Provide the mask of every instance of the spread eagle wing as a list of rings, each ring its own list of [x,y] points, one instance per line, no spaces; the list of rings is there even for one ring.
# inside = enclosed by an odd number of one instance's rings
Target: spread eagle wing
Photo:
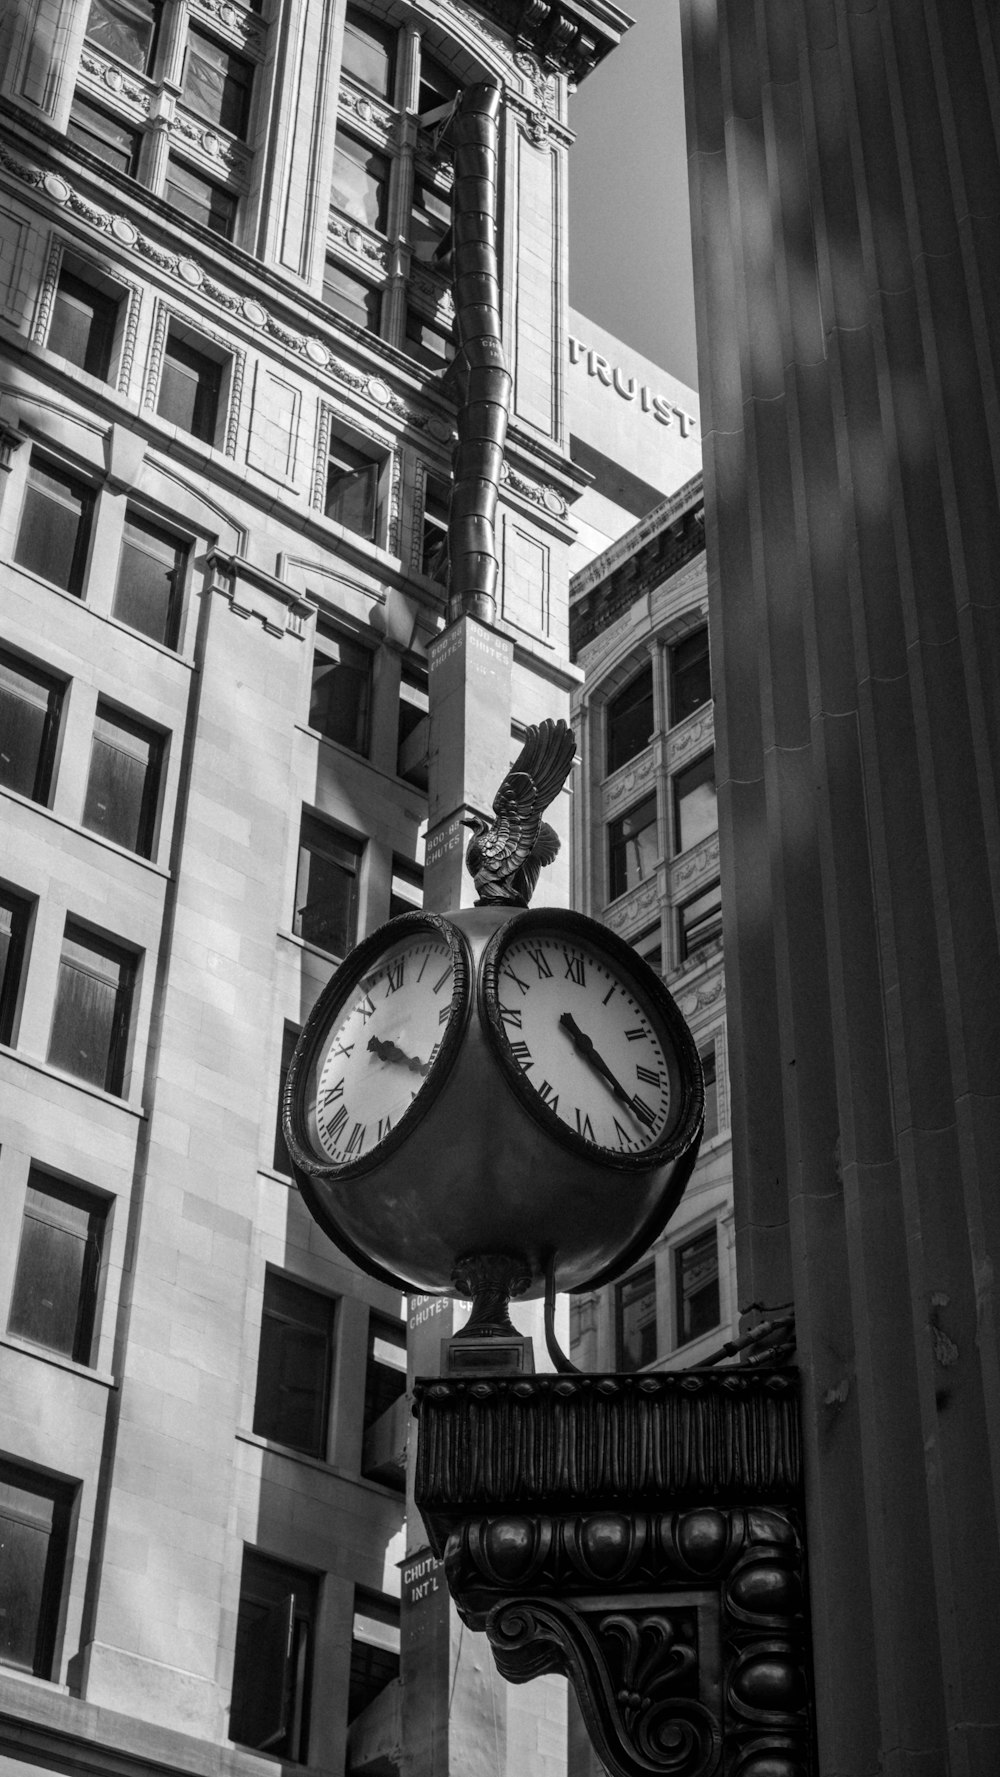
[[[494,798],[495,819],[480,841],[482,872],[495,879],[505,879],[528,863],[539,841],[543,812],[563,786],[575,756],[575,737],[566,722],[547,720],[528,728],[522,749]],[[550,855],[538,856],[530,887],[534,887],[541,865],[554,859],[559,843],[554,831],[545,823],[546,834],[551,836],[544,847]]]

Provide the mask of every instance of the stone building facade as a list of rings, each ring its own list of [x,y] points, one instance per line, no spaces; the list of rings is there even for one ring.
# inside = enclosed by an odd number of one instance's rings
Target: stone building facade
[[[695,1036],[706,1080],[706,1129],[699,1159],[680,1206],[654,1247],[623,1279],[571,1303],[572,1352],[581,1369],[624,1371],[700,1363],[733,1334],[737,1316],[732,1220],[732,1181],[714,752],[714,716],[708,646],[704,515],[700,477],[696,477],[572,577],[571,634],[574,658],[586,676],[572,703],[581,761],[574,804],[574,903],[630,942],[664,978]]]
[[[620,36],[625,16],[602,0],[550,4],[313,0],[11,0],[0,20],[0,562],[0,820],[0,1200],[7,1232],[0,1259],[0,1750],[41,1770],[262,1772],[278,1758],[332,1773],[402,1770],[399,1679],[405,1332],[401,1298],[358,1274],[311,1224],[291,1183],[275,1117],[293,1036],[352,941],[421,897],[427,844],[438,818],[427,673],[444,617],[441,558],[456,404],[449,376],[451,297],[437,258],[448,220],[447,110],[459,85],[487,74],[504,83],[502,301],[514,391],[498,526],[504,592],[495,628],[508,657],[512,747],[526,722],[568,712],[570,503],[580,489],[563,422],[567,91]],[[463,1769],[562,1770],[557,1680],[499,1698]],[[568,899],[567,846],[545,892]],[[440,1746],[414,1771],[450,1768]]]

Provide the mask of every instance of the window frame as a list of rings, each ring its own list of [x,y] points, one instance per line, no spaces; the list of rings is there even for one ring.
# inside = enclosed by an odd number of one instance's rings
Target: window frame
[[[128,502],[125,508],[111,613],[115,620],[134,632],[174,653],[180,647],[185,592],[194,544],[192,539],[178,534],[141,506]],[[174,565],[166,578],[172,581],[167,596],[163,636],[159,637],[151,630],[131,622],[119,611],[118,606],[126,548],[133,548],[139,554],[138,546],[131,544],[127,533],[129,526],[158,535],[161,541],[172,543],[174,551]]]
[[[614,1307],[615,1366],[618,1373],[632,1374],[639,1373],[660,1356],[660,1321],[655,1260],[648,1261],[615,1284]],[[653,1329],[653,1354],[633,1363],[626,1361],[625,1320],[627,1293],[634,1298],[651,1294],[652,1302],[652,1318],[638,1325],[640,1340],[649,1326]]]
[[[606,825],[606,839],[609,901],[613,901],[628,893],[642,882],[650,880],[659,861],[658,823],[659,819],[658,801],[655,789]],[[629,881],[627,847],[652,829],[655,836],[655,850],[652,867],[646,874],[639,875],[634,883]],[[623,830],[630,819],[649,807],[653,808],[652,817],[633,833],[627,834]]]
[[[67,363],[108,386],[113,384],[116,368],[116,346],[120,340],[128,293],[125,288],[99,273],[89,275],[91,268],[68,253],[63,253],[52,298],[45,339],[46,348]],[[60,346],[57,336],[61,302],[84,306],[80,296],[63,286],[73,284],[93,297],[95,312],[102,304],[105,309],[103,351],[99,354],[92,350],[94,343],[92,329],[88,333],[82,357],[73,356]]]
[[[46,1060],[49,1065],[72,1078],[119,1098],[124,1098],[134,1009],[137,993],[140,956],[137,952],[99,933],[67,913],[57,970],[56,983]],[[66,946],[71,943],[121,965],[108,1032],[107,1050],[102,1081],[72,1069],[52,1056],[62,1001],[63,967],[83,966],[66,959]]]
[[[400,1319],[370,1308],[369,1313],[366,1352],[365,1385],[362,1424],[365,1433],[382,1418],[406,1392],[407,1380],[407,1352],[406,1323]],[[380,1340],[403,1354],[403,1365],[381,1362],[375,1352]],[[378,1384],[375,1374],[380,1370],[402,1378],[401,1385],[397,1387],[395,1382]]]
[[[152,25],[150,41],[142,60],[137,61],[119,53],[97,38],[92,38],[89,30],[93,8],[92,2],[88,13],[87,27],[85,31],[85,41],[91,43],[100,54],[108,56],[142,75],[149,76],[155,65],[160,40],[162,21],[162,0],[147,0],[152,16]],[[136,0],[111,0],[124,13],[139,13],[142,7],[136,4]]]
[[[715,819],[712,826],[685,840],[683,804],[688,797],[710,781],[714,794],[716,790],[715,749],[710,747],[695,759],[676,770],[671,776],[671,793],[673,820],[673,849],[675,858],[703,843],[718,831],[717,793],[715,797]]]
[[[57,1652],[63,1629],[69,1556],[80,1484],[63,1477],[47,1474],[27,1465],[0,1457],[0,1484],[51,1502],[52,1518],[38,1598],[34,1649],[31,1664],[0,1657],[0,1669],[18,1672],[30,1671],[35,1677],[51,1681],[55,1672]],[[4,1502],[0,1506],[0,1512],[8,1520],[26,1522],[25,1518],[15,1519],[13,1509]]]
[[[0,646],[0,666],[16,672],[20,671],[41,687],[48,685],[48,694],[31,791],[18,790],[11,784],[1,784],[12,793],[22,795],[44,807],[50,806],[54,782],[57,756],[62,720],[62,709],[66,691],[66,682],[25,658]]]
[[[43,1349],[61,1355],[84,1367],[93,1368],[101,1301],[104,1259],[112,1200],[88,1187],[64,1179],[33,1163],[29,1171],[20,1229],[20,1237],[8,1312],[7,1333]],[[19,1307],[18,1294],[26,1248],[25,1225],[29,1220],[80,1239],[75,1229],[60,1221],[57,1212],[29,1202],[29,1193],[33,1191],[54,1204],[61,1203],[87,1215],[86,1234],[82,1237],[83,1253],[76,1295],[73,1335],[69,1346],[39,1337],[14,1322]],[[38,1295],[36,1284],[29,1280],[24,1308],[37,1305]]]
[[[392,449],[366,437],[360,438],[331,419],[327,443],[323,507],[323,516],[346,532],[378,547],[386,547],[385,534],[393,458]],[[339,487],[347,494],[354,488],[365,487],[366,509],[370,508],[370,516],[364,526],[355,525],[331,511],[332,496]]]
[[[180,80],[182,105],[194,116],[210,127],[244,144],[249,141],[253,115],[255,80],[257,65],[254,60],[242,54],[222,38],[214,35],[200,15],[196,19],[189,14]],[[198,102],[199,93],[197,87],[189,87],[188,77],[193,51],[197,54],[196,40],[208,45],[227,59],[228,65],[217,115],[209,108],[203,109]],[[238,95],[235,121],[222,121],[234,92]],[[233,80],[231,70],[236,63],[244,72],[245,80]]]
[[[0,882],[0,909],[10,914],[10,930],[0,966],[0,1045],[15,1047],[26,975],[26,967],[37,900]]]
[[[227,415],[229,383],[234,355],[177,317],[171,315],[166,318],[155,408],[156,416],[184,435],[209,448],[217,448]],[[215,367],[214,390],[210,392],[212,406],[211,425],[197,431],[162,410],[168,359],[182,364],[185,356],[189,359],[199,359],[203,365]],[[205,391],[198,387],[191,419],[199,419],[199,406],[204,407],[207,399]],[[207,409],[201,416],[203,421],[208,419]]]
[[[114,112],[93,101],[88,93],[78,88],[74,93],[66,133],[69,140],[93,155],[113,171],[135,180],[145,132]],[[126,165],[119,165],[116,158],[111,158],[94,144],[112,145],[111,134],[102,136],[98,129],[91,127],[77,114],[82,109],[111,126],[112,131],[131,139]],[[74,125],[78,133],[73,133]]]
[[[307,807],[303,807],[300,825],[298,855],[296,870],[292,929],[294,935],[323,954],[341,959],[346,956],[356,941],[360,922],[360,877],[365,855],[365,842],[359,840],[325,816]],[[346,939],[342,950],[331,949],[303,931],[303,915],[312,903],[299,904],[303,888],[303,853],[324,858],[351,878],[345,923]],[[330,851],[315,850],[307,842],[307,833],[319,839],[327,836],[327,843],[354,855],[353,871]]]
[[[149,860],[155,855],[166,748],[166,737],[163,732],[103,698],[98,698],[91,737],[91,747],[81,824],[85,830],[120,846],[134,855]],[[92,790],[96,790],[94,772],[95,750],[102,740],[97,731],[100,722],[148,743],[148,753],[136,817],[135,840],[132,844],[88,820]]]
[[[337,1300],[299,1278],[268,1265],[265,1274],[252,1427],[254,1434],[320,1461],[327,1461],[331,1416],[333,1367],[337,1329]],[[285,1390],[283,1352],[288,1332],[301,1338],[307,1334],[306,1344],[321,1349],[320,1377],[312,1393],[312,1434],[304,1439],[286,1434],[290,1428],[282,1423],[282,1394]],[[264,1399],[264,1385],[275,1378],[277,1371],[277,1398]],[[307,1314],[295,1314],[296,1307],[307,1310]],[[304,1301],[312,1297],[315,1308]]]
[[[294,1764],[308,1762],[311,1696],[315,1661],[315,1643],[320,1604],[321,1576],[314,1571],[287,1563],[254,1546],[244,1545],[237,1615],[237,1628],[228,1737],[236,1744],[267,1752]],[[236,1733],[233,1720],[240,1683],[246,1697],[252,1689],[259,1696],[263,1685],[253,1683],[253,1672],[243,1676],[240,1670],[249,1634],[253,1633],[254,1623],[247,1623],[248,1607],[257,1606],[272,1617],[282,1611],[282,1587],[292,1588],[284,1597],[284,1621],[278,1624],[284,1631],[285,1650],[280,1680],[282,1717],[277,1731],[251,1742]]]
[[[356,1720],[388,1687],[400,1674],[400,1627],[401,1607],[399,1598],[355,1585],[351,1626],[350,1667],[346,1715],[349,1724]],[[358,1668],[363,1663],[371,1670],[375,1665],[374,1655],[363,1657],[354,1650],[367,1647],[374,1650],[381,1649],[395,1669],[373,1684],[370,1676],[365,1684],[363,1700],[358,1697],[360,1675]],[[397,1642],[395,1650],[390,1649],[373,1637],[367,1640],[357,1634],[357,1625],[359,1617],[367,1617],[370,1622],[382,1622],[391,1634],[394,1628]]]
[[[674,1350],[681,1350],[714,1332],[722,1326],[723,1314],[721,1257],[719,1250],[719,1223],[714,1217],[706,1226],[680,1232],[671,1249],[671,1265],[674,1311],[673,1318]],[[714,1245],[715,1270],[708,1282],[714,1281],[717,1311],[716,1318],[694,1331],[686,1331],[684,1323],[684,1308],[690,1297],[685,1295],[683,1286],[684,1256],[702,1246],[707,1247],[710,1241]]]
[[[62,460],[33,448],[27,467],[12,557],[14,565],[35,575],[47,585],[82,601],[87,578],[93,534],[97,494],[92,480],[65,465]],[[51,578],[34,560],[22,558],[22,537],[32,494],[72,511],[69,501],[41,490],[32,478],[35,474],[47,476],[51,482],[67,484],[79,500],[76,533],[69,562],[68,577],[64,580]]]
[[[701,1064],[705,1091],[705,1119],[703,1137],[704,1144],[712,1141],[722,1132],[721,1105],[721,1082],[719,1076],[717,1038],[713,1035],[698,1046],[699,1060]]]
[[[716,878],[702,886],[678,905],[678,956],[681,964],[694,959],[722,936],[721,881]],[[713,920],[713,928],[703,939],[691,944],[691,929],[686,923],[684,915],[699,902],[714,892],[716,898],[707,909],[704,917],[717,911],[717,921]]]
[[[638,668],[615,694],[609,698],[605,707],[605,775],[610,776],[647,750],[655,734],[655,703],[653,665],[651,659]],[[618,752],[620,728],[630,716],[635,720],[635,712],[648,702],[649,708],[650,733],[642,745],[632,745],[628,739],[623,744],[632,750]],[[648,679],[648,700],[645,694],[632,704],[625,704],[627,698]],[[616,709],[624,703],[624,710]]]
[[[704,622],[698,625],[672,645],[669,650],[668,689],[669,725],[675,727],[712,702],[710,644],[708,624]],[[696,676],[702,659],[706,663],[708,682],[706,694],[700,697],[687,708],[678,708],[681,701],[681,688],[685,674]],[[699,638],[704,638],[704,645],[688,664],[682,667],[678,667],[678,657]]]
[[[189,220],[228,241],[235,240],[239,211],[240,194],[218,180],[213,180],[199,167],[192,164],[181,155],[171,152],[167,158],[164,174],[163,197],[174,209]],[[203,213],[179,201],[175,193],[179,191],[183,194],[183,181],[184,177],[202,184],[210,195],[207,207]],[[213,206],[216,201],[227,208],[224,218],[220,212],[219,224],[213,220]],[[171,177],[175,171],[180,178]]]
[[[283,1024],[279,1068],[279,1079],[272,1159],[272,1169],[283,1177],[294,1177],[294,1171],[284,1138],[283,1125],[283,1105],[286,1081],[291,1062],[301,1031],[301,1026],[285,1020]]]
[[[310,670],[310,697],[307,726],[329,743],[340,746],[362,758],[370,757],[375,656],[373,650],[348,631],[320,616],[315,627],[313,652]],[[334,732],[328,713],[323,722],[316,720],[319,661],[327,662],[329,672],[339,671],[358,676],[361,681],[361,690],[357,702],[354,722],[355,740],[349,740]],[[342,649],[355,656],[355,660],[337,659],[326,649],[330,647]]]

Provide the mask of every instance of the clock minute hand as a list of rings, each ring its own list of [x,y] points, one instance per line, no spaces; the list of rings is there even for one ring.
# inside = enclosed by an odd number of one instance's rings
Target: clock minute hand
[[[591,1038],[579,1028],[572,1014],[563,1012],[559,1020],[560,1026],[568,1032],[575,1047],[603,1077],[610,1086],[616,1098],[625,1104],[643,1121],[645,1120],[637,1110],[631,1096],[621,1084],[605,1060],[596,1049]]]
[[[425,1076],[429,1071],[431,1063],[421,1061],[419,1057],[410,1057],[389,1039],[382,1040],[373,1035],[369,1038],[368,1047],[369,1051],[373,1051],[381,1060],[401,1063],[413,1071]]]

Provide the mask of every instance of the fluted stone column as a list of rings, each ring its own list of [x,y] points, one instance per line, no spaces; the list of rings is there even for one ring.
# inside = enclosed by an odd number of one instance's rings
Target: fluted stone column
[[[1000,1768],[1000,1417],[995,1269],[1000,1261],[1000,505],[1000,78],[1000,15],[984,0],[682,0],[699,333],[741,1302],[796,1303],[803,1375],[820,1769],[824,1777],[995,1777]]]

